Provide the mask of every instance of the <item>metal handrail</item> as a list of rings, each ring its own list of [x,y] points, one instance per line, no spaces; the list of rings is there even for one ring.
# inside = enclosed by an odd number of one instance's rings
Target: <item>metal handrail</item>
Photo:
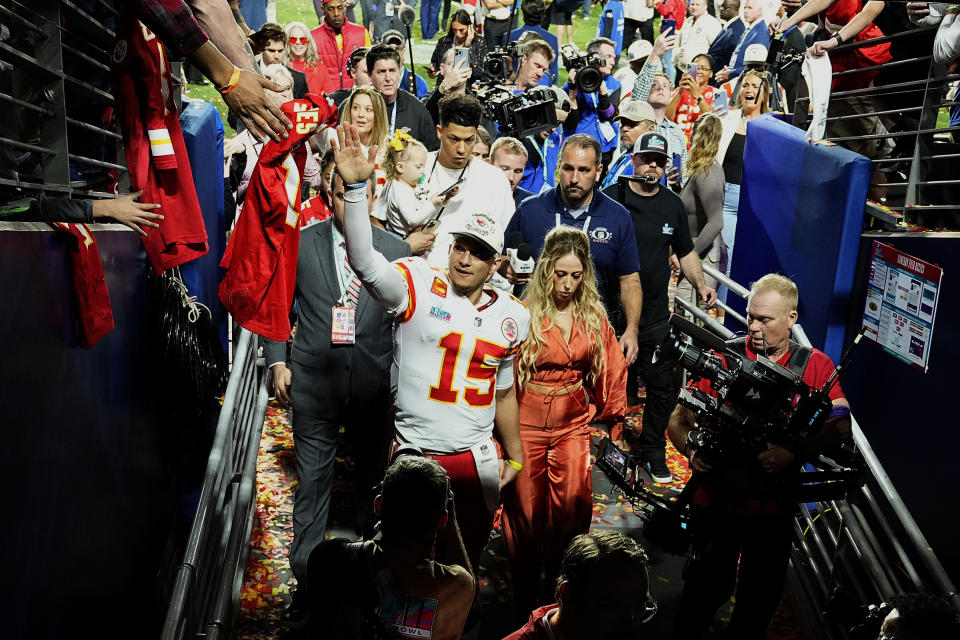
[[[256,462],[268,398],[268,372],[261,372],[257,362],[257,340],[255,335],[244,329],[240,329],[234,360],[209,457],[197,510],[181,563],[177,569],[162,632],[162,640],[230,637],[247,559],[256,494]]]
[[[831,100],[854,98],[885,100],[895,95],[917,95],[916,100],[900,109],[885,108],[880,101],[867,111],[837,116],[832,115],[826,118],[829,124],[871,117],[893,117],[898,113],[911,113],[917,122],[896,131],[877,133],[864,131],[862,135],[838,135],[841,131],[834,131],[834,136],[824,138],[831,142],[847,145],[853,142],[896,141],[899,149],[913,149],[912,157],[878,158],[872,160],[874,168],[889,167],[897,168],[899,162],[910,161],[910,168],[905,178],[872,182],[871,187],[883,187],[886,207],[905,212],[912,204],[949,204],[956,197],[950,187],[960,186],[960,181],[949,175],[940,175],[945,169],[943,164],[935,165],[929,161],[937,158],[936,151],[940,149],[950,152],[937,142],[946,134],[953,134],[955,138],[960,127],[937,127],[938,112],[944,105],[942,90],[948,84],[960,78],[960,74],[948,72],[946,65],[936,63],[930,53],[923,55],[855,69],[836,71],[832,74],[834,79],[868,71],[875,71],[897,65],[917,64],[926,66],[928,72],[897,76],[896,82],[831,92]],[[844,44],[833,49],[830,53],[850,51],[907,38],[928,36],[937,26],[912,28],[892,35]],[[797,97],[795,110],[798,114],[805,113],[808,97]],[[795,125],[806,126],[808,118],[796,117]],[[931,214],[933,210],[924,208],[924,214]],[[908,214],[904,218],[912,222]]]
[[[842,577],[849,581],[849,585],[866,604],[871,603],[871,597],[885,597],[902,590],[901,579],[905,574],[913,589],[923,591],[934,590],[948,598],[953,606],[960,612],[960,595],[876,455],[855,417],[851,414],[852,439],[869,475],[869,482],[846,500],[836,500],[817,504],[818,517],[832,512],[836,515],[844,537],[837,537],[821,517],[819,530],[806,504],[801,505],[801,518],[807,525],[806,533],[798,526],[799,535],[810,535],[813,545],[804,539],[796,539],[798,550],[794,555],[794,569],[805,567],[811,571],[812,577],[804,577],[797,582],[806,594],[824,604],[831,592],[821,583],[824,575],[838,580]],[[727,287],[731,293],[746,298],[749,290],[708,264],[702,264],[703,272]],[[871,483],[878,489],[886,507],[891,511],[902,533],[898,535],[872,491]],[[813,347],[800,323],[795,323],[791,336],[801,345]],[[702,320],[714,318],[680,298],[676,298],[680,305]],[[924,580],[910,556],[920,559],[927,573]],[[897,567],[889,563],[885,551],[889,548],[898,563]],[[869,506],[867,514],[852,499]],[[873,593],[867,591],[862,579],[867,578]],[[830,559],[828,551],[832,546],[835,556]],[[840,552],[847,545],[853,553]],[[867,517],[878,525],[870,527]],[[814,588],[818,583],[821,587],[819,595]],[[724,327],[726,335],[732,332]]]

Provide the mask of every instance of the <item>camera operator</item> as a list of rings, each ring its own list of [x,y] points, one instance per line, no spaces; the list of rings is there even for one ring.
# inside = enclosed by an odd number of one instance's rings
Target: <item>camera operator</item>
[[[834,409],[817,435],[786,446],[769,443],[760,454],[730,454],[730,459],[707,459],[691,446],[691,431],[696,427],[693,411],[678,405],[670,418],[668,434],[676,449],[688,457],[694,480],[700,483],[692,497],[691,514],[694,521],[694,559],[686,566],[680,609],[674,626],[676,637],[699,638],[710,625],[718,607],[728,600],[736,584],[736,603],[726,634],[736,638],[762,638],[780,600],[789,560],[795,504],[777,494],[771,482],[793,476],[802,462],[838,448],[842,440],[851,437],[850,408],[838,384],[828,392]],[[830,358],[818,350],[803,348],[790,340],[790,331],[797,319],[798,290],[795,284],[783,275],[767,274],[752,285],[747,306],[748,336],[727,342],[729,349],[754,361],[760,354],[800,375],[804,383],[819,390],[835,370]],[[693,380],[689,385],[715,396],[708,379]]]
[[[596,38],[587,45],[587,55],[598,54],[603,62],[599,69],[602,74],[602,81],[598,91],[586,93],[576,81],[577,71],[573,69],[569,70],[569,80],[563,88],[569,92],[571,103],[577,105],[573,112],[580,117],[568,120],[564,125],[564,133],[584,133],[593,137],[601,143],[601,161],[605,170],[609,167],[613,152],[617,148],[618,137],[617,126],[614,120],[621,89],[619,81],[611,75],[616,60],[615,43],[607,38]]]
[[[557,36],[540,26],[547,10],[543,0],[522,0],[520,10],[523,16],[524,26],[516,28],[510,33],[509,42],[519,41],[527,32],[532,32],[533,36],[546,42],[550,47],[552,52],[559,51],[559,46]],[[549,73],[551,84],[555,83],[558,78],[558,63],[555,56],[550,62]]]
[[[522,47],[523,54],[520,59],[514,83],[514,88],[518,92],[537,86],[549,69],[556,55],[553,49],[543,40],[536,38],[531,38],[524,43]]]
[[[387,469],[373,507],[380,517],[381,539],[355,543],[336,538],[322,542],[310,555],[308,569],[311,580],[317,587],[311,594],[311,619],[310,638],[347,638],[394,637],[405,624],[421,636],[449,640],[460,638],[474,596],[475,580],[459,530],[450,482],[444,470],[436,461],[417,456],[402,456]],[[434,559],[434,546],[453,549],[453,563],[443,564]],[[407,614],[398,618],[397,611]]]

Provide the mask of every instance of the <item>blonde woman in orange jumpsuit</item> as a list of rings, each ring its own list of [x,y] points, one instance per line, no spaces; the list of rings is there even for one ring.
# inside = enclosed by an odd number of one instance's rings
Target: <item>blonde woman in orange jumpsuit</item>
[[[531,318],[531,331],[518,356],[516,381],[524,465],[510,489],[503,496],[503,527],[511,570],[515,604],[520,612],[529,612],[541,597],[553,602],[553,582],[558,572],[562,552],[576,535],[587,532],[592,518],[592,491],[589,425],[596,420],[608,422],[611,438],[620,441],[626,407],[626,363],[597,292],[588,236],[582,230],[564,226],[550,230],[525,294]],[[545,592],[541,594],[541,572],[545,572]]]

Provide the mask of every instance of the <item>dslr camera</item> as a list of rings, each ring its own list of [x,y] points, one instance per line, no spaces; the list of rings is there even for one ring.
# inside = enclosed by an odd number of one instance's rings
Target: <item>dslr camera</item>
[[[604,61],[600,54],[595,52],[583,53],[576,44],[569,43],[562,46],[560,53],[564,66],[568,72],[576,71],[575,81],[574,83],[577,89],[585,93],[593,93],[599,90],[603,81],[603,72],[601,71]]]

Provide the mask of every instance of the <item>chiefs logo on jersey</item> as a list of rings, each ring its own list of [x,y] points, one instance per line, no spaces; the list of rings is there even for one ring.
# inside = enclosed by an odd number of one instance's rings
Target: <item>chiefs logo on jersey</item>
[[[519,334],[519,328],[517,322],[512,318],[509,317],[504,319],[501,326],[502,333],[507,340],[511,342],[515,341]]]
[[[430,291],[434,294],[439,296],[445,298],[447,294],[448,287],[447,283],[440,279],[435,277],[432,284]]]

